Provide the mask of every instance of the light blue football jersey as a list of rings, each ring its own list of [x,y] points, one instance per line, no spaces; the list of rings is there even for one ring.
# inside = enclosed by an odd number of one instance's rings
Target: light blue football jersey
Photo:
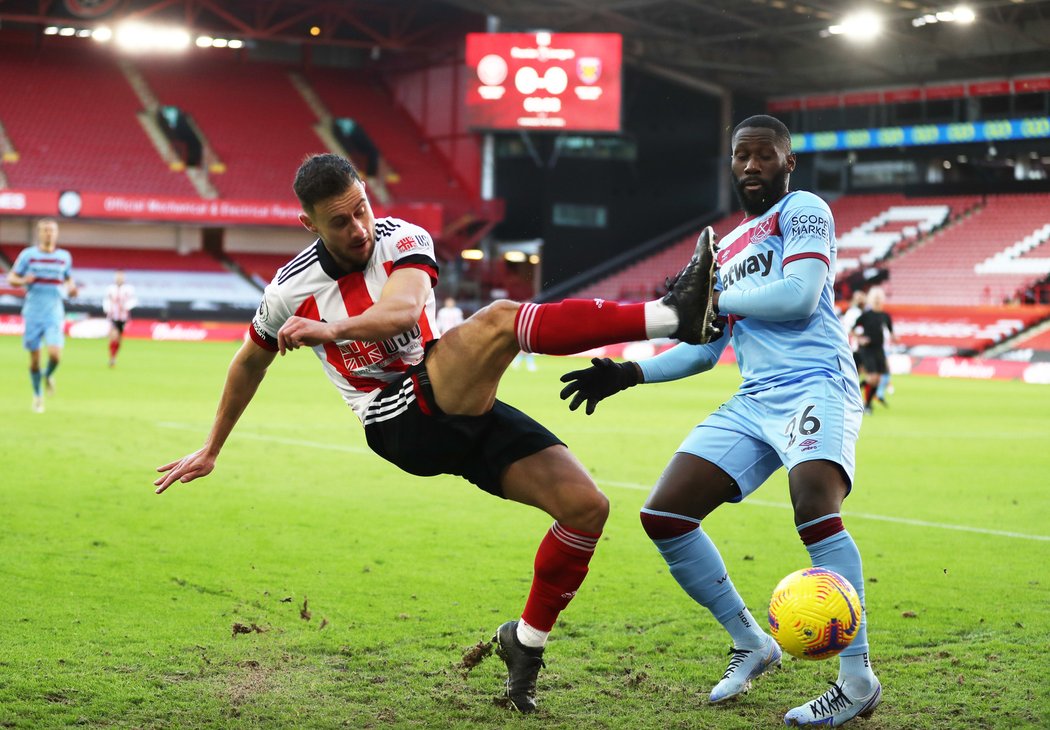
[[[23,317],[27,319],[39,319],[60,318],[64,316],[65,281],[72,276],[72,256],[67,250],[59,248],[49,253],[43,251],[35,245],[23,250],[17,257],[12,270],[19,276],[34,275],[37,279],[27,287],[22,312]]]
[[[813,193],[796,191],[783,196],[767,213],[744,221],[718,243],[718,289],[727,292],[751,290],[784,279],[783,267],[793,261],[805,258],[819,259],[827,265],[827,275],[815,310],[808,318],[784,321],[769,321],[729,314],[731,341],[743,380],[740,392],[748,393],[782,385],[817,375],[846,377],[856,381],[857,373],[845,332],[838,319],[834,306],[834,278],[836,255],[834,221],[828,205]]]

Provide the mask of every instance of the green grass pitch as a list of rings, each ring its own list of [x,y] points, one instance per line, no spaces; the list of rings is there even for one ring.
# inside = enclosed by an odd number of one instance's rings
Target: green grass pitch
[[[503,663],[491,656],[467,674],[459,665],[465,653],[503,621],[519,615],[529,586],[534,551],[551,520],[535,510],[495,499],[452,477],[422,479],[403,474],[367,452],[360,425],[327,382],[311,354],[301,351],[277,361],[209,478],[153,494],[154,467],[198,448],[211,421],[225,370],[237,344],[126,342],[118,368],[108,370],[105,341],[69,341],[45,415],[31,413],[29,383],[19,337],[1,337],[3,431],[0,478],[0,728],[381,728],[385,727],[750,728],[780,726],[785,710],[825,690],[837,664],[789,661],[729,706],[709,707],[705,698],[725,667],[728,638],[677,586],[640,527],[637,514],[649,487],[687,431],[734,391],[739,377],[732,366],[677,383],[638,387],[601,404],[595,416],[569,412],[558,398],[559,374],[586,361],[540,357],[538,372],[509,371],[500,397],[525,409],[565,439],[611,499],[613,512],[584,586],[551,635],[536,717],[514,716],[500,701]],[[845,505],[845,522],[864,554],[873,664],[885,688],[884,704],[859,728],[1050,728],[1050,496],[1050,388],[1010,382],[976,382],[900,376],[890,406],[865,419],[859,446],[857,486]],[[792,524],[782,472],[743,505],[724,507],[705,521],[749,607],[760,617],[777,580],[809,562]]]

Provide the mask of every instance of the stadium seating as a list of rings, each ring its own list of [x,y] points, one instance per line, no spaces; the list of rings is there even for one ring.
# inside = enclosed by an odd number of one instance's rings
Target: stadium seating
[[[206,318],[223,309],[245,310],[256,308],[260,297],[260,289],[204,252],[196,251],[182,254],[166,249],[136,249],[87,246],[67,246],[73,257],[73,274],[79,288],[78,304],[100,307],[106,289],[112,282],[116,269],[125,270],[127,282],[135,286],[140,306],[159,309],[177,308],[197,312],[200,317]],[[13,261],[23,246],[0,243],[0,252],[9,260]],[[6,292],[20,296],[22,292]]]
[[[117,248],[94,246],[64,246],[72,253],[75,272],[86,268],[104,268],[108,269],[178,271],[200,271],[223,272],[227,270],[221,263],[202,251],[195,251],[184,254],[168,249],[151,249]],[[24,246],[5,244],[0,244],[0,252],[12,262]]]
[[[400,109],[378,81],[358,74],[328,69],[314,69],[303,74],[334,116],[352,119],[359,124],[375,144],[394,175],[385,182],[394,202],[415,201],[431,201],[445,204],[452,218],[466,210],[470,203],[469,196],[449,170],[449,165],[426,139],[408,115]]]
[[[1050,363],[1050,328],[1045,326],[1036,329],[1034,332],[1015,341],[1007,352],[1001,356],[1005,359],[1015,359],[1027,361]]]
[[[837,200],[831,205],[835,216],[838,247],[837,270],[839,274],[880,261],[893,253],[899,253],[924,236],[973,209],[980,202],[977,197],[909,198],[899,195],[855,196],[851,195]]]
[[[192,117],[225,168],[225,172],[210,175],[222,198],[295,201],[291,185],[295,171],[306,154],[329,151],[313,129],[316,117],[293,85],[284,66],[260,63],[242,64],[207,60],[168,62],[153,60],[140,62],[138,66],[161,104],[177,106]]]
[[[830,203],[835,216],[839,248],[837,275],[840,279],[853,268],[878,262],[891,272],[887,289],[893,302],[913,304],[977,305],[1014,301],[1020,289],[1050,275],[1050,195],[1015,195],[991,196],[985,201],[976,196],[909,198],[902,195],[849,195]],[[692,233],[676,243],[578,291],[574,296],[632,300],[649,299],[661,290],[664,278],[678,270],[688,257],[696,237]],[[738,212],[717,222],[714,227],[719,236],[726,234],[741,220]]]
[[[1044,278],[1050,271],[1050,256],[1045,241],[1050,232],[1045,226],[1050,223],[1050,194],[988,196],[987,201],[970,215],[934,235],[920,245],[891,260],[888,265],[890,275],[888,289],[892,301],[920,304],[950,304],[965,305],[998,304],[1016,299],[1020,289]],[[995,265],[1006,261],[1010,265]]]
[[[966,306],[912,305],[895,303],[887,306],[887,311],[892,315],[894,336],[907,348],[909,354],[916,356],[946,356],[978,354],[1038,323],[1050,315],[1050,307],[1044,306]]]
[[[11,188],[196,196],[196,191],[183,173],[171,171],[151,143],[136,117],[142,106],[118,66],[108,55],[86,52],[88,39],[82,49],[50,48],[39,51],[13,43],[0,44],[0,118],[18,155],[18,160],[5,162],[2,167]]]
[[[225,255],[249,277],[259,285],[264,286],[271,281],[278,268],[289,262],[294,257],[296,253],[268,253],[236,252],[226,251]]]

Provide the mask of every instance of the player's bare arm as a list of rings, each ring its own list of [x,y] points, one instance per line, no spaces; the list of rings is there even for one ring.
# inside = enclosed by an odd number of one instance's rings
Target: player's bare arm
[[[163,475],[154,482],[156,494],[161,494],[176,481],[184,483],[206,476],[214,469],[215,462],[223,445],[245,409],[254,396],[276,354],[260,347],[253,342],[247,340],[238,351],[230,365],[213,426],[202,448],[184,457],[157,468]]]
[[[9,283],[13,286],[22,287],[27,287],[35,281],[35,275],[31,273],[27,273],[26,275],[20,275],[12,270],[10,270],[7,277]]]
[[[78,295],[78,288],[75,282],[72,278],[67,278],[65,283],[67,294],[70,298],[76,298]]]
[[[429,275],[422,270],[405,268],[395,271],[391,274],[377,302],[363,314],[329,323],[325,323],[296,316],[290,317],[278,332],[278,350],[283,355],[288,351],[303,346],[309,347],[338,340],[355,340],[375,342],[389,338],[411,329],[417,322],[431,290]]]

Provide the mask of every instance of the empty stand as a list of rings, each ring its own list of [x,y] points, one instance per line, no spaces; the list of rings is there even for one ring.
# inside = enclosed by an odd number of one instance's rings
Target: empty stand
[[[907,198],[901,195],[843,196],[831,205],[835,216],[838,248],[837,271],[842,273],[880,261],[895,252],[899,252],[926,235],[974,208],[980,202],[977,197]]]
[[[177,106],[190,115],[225,168],[225,172],[211,175],[210,179],[224,199],[295,200],[292,185],[296,170],[305,155],[329,151],[312,128],[317,119],[292,83],[284,66],[260,63],[243,64],[220,61],[180,59],[176,61],[143,61],[138,66],[161,104]]]
[[[115,62],[101,52],[89,52],[86,40],[83,47],[73,49],[46,46],[40,51],[10,43],[0,44],[0,118],[20,159],[2,164],[11,188],[74,190],[85,192],[109,192],[195,196],[196,192],[184,174],[171,171],[150,142],[136,117],[141,104]]]
[[[1027,307],[915,305],[895,303],[886,307],[892,318],[895,337],[908,348],[909,354],[923,356],[972,355],[983,351],[1035,325],[1050,315],[1050,307],[1040,306]]]
[[[966,305],[997,304],[1015,299],[1021,289],[1045,277],[1050,271],[1050,258],[1030,257],[1027,265],[989,266],[989,261],[1018,261],[1023,253],[1031,253],[1036,246],[1025,244],[1041,236],[1050,220],[1050,194],[988,196],[987,201],[970,215],[934,235],[928,240],[889,262],[890,279],[887,288],[893,301],[920,304],[953,304]]]
[[[264,286],[271,281],[276,273],[277,269],[289,262],[297,254],[293,253],[259,253],[226,251],[225,255],[234,263],[248,276],[259,285]]]
[[[1044,325],[1029,335],[1021,338],[1014,342],[1010,351],[1023,351],[1027,350],[1032,351],[1032,359],[1046,362],[1050,362],[1050,328]]]
[[[447,162],[426,139],[409,115],[400,109],[378,81],[357,73],[324,69],[315,69],[303,74],[334,116],[352,119],[359,124],[374,143],[396,176],[386,182],[395,202],[418,201],[440,202],[448,208],[452,218],[470,208],[470,197],[453,175]]]
[[[161,309],[175,306],[196,311],[203,317],[223,308],[246,309],[257,307],[260,297],[260,289],[204,252],[196,251],[183,254],[167,249],[140,249],[87,246],[66,246],[73,258],[73,275],[79,289],[77,303],[100,307],[106,289],[113,281],[114,272],[118,269],[125,270],[127,282],[135,286],[140,306]],[[12,262],[24,246],[0,243],[0,252]]]

